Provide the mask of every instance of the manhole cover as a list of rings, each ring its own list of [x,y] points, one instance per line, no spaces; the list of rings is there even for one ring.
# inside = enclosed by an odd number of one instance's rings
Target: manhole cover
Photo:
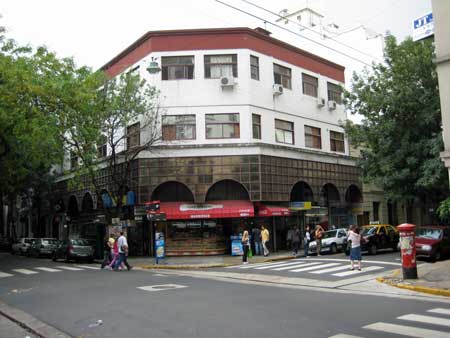
[[[161,291],[175,289],[186,288],[187,286],[175,284],[164,284],[160,285],[154,285],[138,287],[136,288],[146,291]]]

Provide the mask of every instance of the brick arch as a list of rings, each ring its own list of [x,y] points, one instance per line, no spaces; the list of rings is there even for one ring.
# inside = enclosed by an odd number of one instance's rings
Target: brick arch
[[[205,195],[205,202],[209,201],[222,200],[250,200],[250,195],[248,189],[240,182],[236,180],[228,179],[223,180],[219,180],[212,184],[208,189]]]
[[[181,182],[177,181],[165,181],[167,182],[160,183],[153,191],[151,195],[151,200],[159,200],[162,202],[169,202],[180,201],[193,202],[195,201],[193,192],[187,185]]]

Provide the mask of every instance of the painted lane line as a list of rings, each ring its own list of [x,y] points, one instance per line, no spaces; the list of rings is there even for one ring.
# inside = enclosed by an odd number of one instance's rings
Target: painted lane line
[[[6,273],[2,272],[0,272],[0,278],[9,277],[13,276],[13,274]]]
[[[419,315],[413,314],[409,314],[398,317],[396,318],[402,320],[414,321],[422,323],[426,323],[431,324],[445,326],[450,327],[450,319],[446,319],[432,316]]]
[[[256,267],[255,270],[262,270],[275,268],[280,267],[286,266],[299,264],[299,262],[297,261],[295,262],[286,263],[280,264],[273,264],[260,267]]]
[[[329,268],[321,270],[312,271],[309,273],[318,274],[322,274],[337,271],[343,270],[347,269],[348,271],[349,267],[348,265],[343,265],[345,266],[341,266]]]
[[[56,267],[64,270],[75,271],[83,271],[83,269],[82,268],[78,268],[65,266],[56,266]]]
[[[365,267],[360,271],[356,269],[352,271],[351,270],[349,271],[333,274],[332,275],[334,276],[343,277],[351,275],[360,274],[367,272],[383,269],[383,267],[377,266],[368,266],[370,267]]]
[[[44,267],[35,267],[34,269],[40,270],[48,272],[61,272],[62,270],[50,268]]]
[[[292,272],[300,272],[314,270],[329,267],[333,266],[340,265],[340,263],[327,263],[329,264],[317,265],[298,269],[290,270]]]
[[[450,338],[450,333],[434,330],[426,329],[415,327],[400,325],[393,324],[381,322],[376,323],[372,324],[362,327],[365,329],[369,329],[371,330],[384,332],[392,334],[396,334],[410,337],[419,338],[431,338],[429,337],[438,338]]]
[[[328,338],[363,338],[363,337],[351,335],[343,334],[339,334],[335,335]]]
[[[138,287],[136,288],[141,290],[154,292],[157,291],[164,291],[176,289],[186,288],[189,287],[185,285],[173,284],[163,284],[161,285],[153,285]]]
[[[438,308],[434,308],[436,309],[431,309],[426,312],[436,313],[439,314],[450,315],[450,309]]]
[[[34,270],[24,269],[13,269],[13,271],[23,274],[28,275],[32,274],[36,274],[40,272],[32,271]]]
[[[326,261],[345,262],[349,263],[349,259],[342,259],[324,258],[319,258],[309,257],[308,260],[316,261],[317,260],[322,261]],[[379,264],[397,266],[401,266],[401,264],[399,263],[395,263],[391,262],[379,261],[365,260],[363,261],[367,264]]]
[[[255,267],[275,264],[283,263],[287,263],[289,261],[281,261],[276,263],[270,262],[259,263],[244,265],[240,265],[231,267],[229,268],[234,268],[249,269]]]
[[[98,270],[102,269],[100,267],[85,265],[75,265],[78,267],[86,269]]]

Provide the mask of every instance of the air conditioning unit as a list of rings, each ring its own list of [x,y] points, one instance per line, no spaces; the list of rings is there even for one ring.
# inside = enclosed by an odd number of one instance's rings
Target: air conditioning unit
[[[324,107],[326,103],[326,102],[325,98],[320,98],[320,96],[317,100],[317,107],[320,108]]]
[[[329,101],[328,102],[328,109],[331,110],[335,110],[336,108],[336,101],[331,100]]]
[[[279,84],[274,84],[273,87],[273,95],[276,96],[283,94],[283,90],[284,90],[283,86]]]
[[[229,77],[225,76],[227,77],[221,77],[220,80],[220,85],[223,87],[231,87],[235,85],[235,82],[233,77]]]

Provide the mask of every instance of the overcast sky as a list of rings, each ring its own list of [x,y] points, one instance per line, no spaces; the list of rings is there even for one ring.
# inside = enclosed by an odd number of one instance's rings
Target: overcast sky
[[[78,65],[87,65],[96,69],[100,67],[149,30],[244,26],[252,28],[265,26],[263,22],[225,6],[214,0],[129,0],[125,1],[121,0],[2,0],[0,6],[0,25],[7,27],[8,36],[17,40],[22,44],[45,45],[61,57],[70,56],[74,57]],[[361,25],[383,34],[388,30],[400,40],[412,34],[412,20],[431,11],[431,0],[307,0],[251,0],[251,2],[275,12],[287,9],[292,12],[308,6],[339,25],[342,30],[348,30]],[[288,37],[289,34],[267,23],[266,28],[273,32],[273,36],[289,42],[315,53],[315,43],[306,43],[297,36]],[[256,8],[241,0],[221,0],[224,2],[274,22],[274,17]],[[355,57],[362,58],[356,51],[350,51]],[[319,43],[329,43],[318,38]],[[363,50],[365,46],[354,46]]]

